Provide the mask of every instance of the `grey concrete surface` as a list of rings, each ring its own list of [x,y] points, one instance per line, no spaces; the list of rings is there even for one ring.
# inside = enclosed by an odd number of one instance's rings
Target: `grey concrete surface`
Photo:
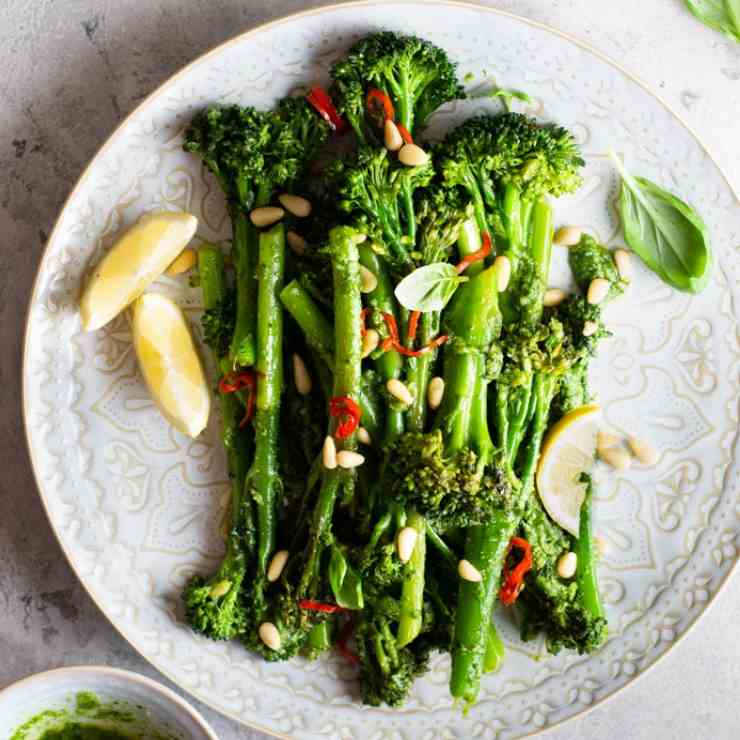
[[[0,687],[29,674],[56,666],[86,663],[117,665],[159,678],[155,670],[136,654],[97,610],[69,568],[53,536],[37,497],[23,441],[19,380],[22,335],[28,294],[43,246],[59,208],[87,161],[118,123],[150,91],[188,61],[219,42],[262,21],[311,5],[299,0],[1,0],[0,9],[0,389]],[[736,123],[740,115],[740,46],[698,25],[678,0],[494,0],[488,4],[539,20],[595,46],[647,81],[695,129],[729,176],[737,192],[740,188],[740,140]],[[546,733],[547,738],[725,739],[738,737],[740,686],[740,577],[734,577],[697,627],[645,676],[588,715]],[[199,705],[223,740],[259,737]]]

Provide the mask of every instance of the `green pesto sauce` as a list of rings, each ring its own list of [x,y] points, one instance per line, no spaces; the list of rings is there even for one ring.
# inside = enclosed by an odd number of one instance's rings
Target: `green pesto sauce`
[[[63,727],[46,731],[41,735],[39,740],[133,740],[133,736],[128,734],[124,734],[116,730],[106,729],[74,721],[69,723],[65,723]]]
[[[16,729],[10,740],[140,740],[145,737],[149,740],[175,740],[174,736],[163,734],[151,728],[147,722],[142,721],[132,709],[123,703],[116,701],[104,703],[92,692],[79,692],[75,698],[75,707],[71,709],[47,710],[33,717]]]

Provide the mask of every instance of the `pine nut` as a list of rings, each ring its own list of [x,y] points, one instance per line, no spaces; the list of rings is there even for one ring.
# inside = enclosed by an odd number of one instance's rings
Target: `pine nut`
[[[400,162],[405,165],[410,167],[423,166],[428,162],[429,158],[428,154],[420,147],[414,144],[404,144],[399,151],[398,157]]]
[[[197,255],[195,250],[189,247],[183,250],[180,254],[168,267],[165,272],[167,276],[175,276],[183,273],[193,268],[197,261]]]
[[[646,465],[653,465],[657,463],[660,456],[658,451],[649,443],[645,440],[638,438],[632,437],[628,439],[628,444],[634,456],[642,463]]]
[[[250,219],[255,227],[261,228],[269,226],[281,220],[285,213],[283,209],[278,207],[265,206],[253,209],[250,213]]]
[[[502,292],[507,289],[511,275],[511,263],[508,257],[502,255],[495,258],[493,265],[496,271],[497,288],[498,292]]]
[[[590,283],[587,292],[587,302],[591,305],[597,305],[603,302],[610,290],[610,282],[603,278],[594,278]]]
[[[618,445],[620,442],[620,438],[608,432],[602,431],[597,431],[597,449],[604,449]]]
[[[279,550],[273,556],[269,564],[267,572],[267,580],[270,582],[276,582],[280,577],[289,557],[289,550]]]
[[[413,553],[418,537],[417,531],[412,527],[405,527],[398,532],[396,543],[396,547],[399,558],[402,563],[407,563],[410,559]]]
[[[544,295],[543,304],[546,307],[553,307],[558,305],[563,302],[567,296],[566,292],[564,290],[557,288],[551,288],[546,290]]]
[[[396,378],[392,378],[387,381],[386,386],[389,393],[395,398],[407,406],[413,403],[414,398],[407,386],[402,382]]]
[[[427,391],[427,398],[430,409],[436,410],[441,404],[443,399],[445,388],[445,383],[442,377],[436,376],[430,380]]]
[[[334,470],[337,466],[337,454],[335,441],[332,436],[328,435],[325,439],[322,449],[322,462],[324,467],[329,470]]]
[[[369,446],[372,444],[372,440],[371,436],[368,431],[365,427],[360,426],[357,430],[357,440],[364,445]]]
[[[589,337],[593,335],[597,332],[599,328],[599,324],[594,321],[586,321],[583,326],[582,335],[585,337]]]
[[[297,255],[301,256],[305,254],[306,248],[306,239],[293,230],[289,230],[286,235],[286,240],[289,246]]]
[[[365,334],[362,340],[362,358],[368,357],[378,347],[379,341],[379,333],[374,329],[368,329]]]
[[[622,471],[628,469],[631,464],[631,459],[629,453],[620,447],[610,447],[606,448],[601,448],[597,449],[598,457],[603,461],[618,471]]]
[[[342,450],[336,454],[336,460],[339,466],[344,469],[352,469],[358,467],[364,463],[365,458],[362,454],[349,450]]]
[[[560,577],[566,579],[572,578],[576,574],[578,560],[576,553],[569,551],[560,557],[557,563],[557,572]]]
[[[559,228],[556,232],[553,241],[556,245],[569,247],[578,244],[582,236],[582,231],[579,227],[571,226],[565,226]]]
[[[386,149],[390,151],[398,151],[404,144],[403,138],[400,133],[395,123],[389,118],[385,120],[384,129],[384,141]]]
[[[297,391],[301,395],[308,395],[312,389],[312,381],[310,375],[303,359],[297,354],[293,354],[293,362],[294,380]]]
[[[465,559],[461,559],[458,564],[458,574],[463,579],[470,582],[482,582],[482,576],[479,570],[471,563]]]
[[[360,265],[360,284],[362,293],[369,293],[375,290],[378,284],[377,278],[375,274],[363,265]]]
[[[352,238],[353,244],[358,245],[364,243],[367,239],[367,234],[361,233],[357,233],[359,234],[355,234]]]
[[[281,639],[280,634],[276,626],[270,622],[264,622],[259,626],[258,633],[260,638],[265,645],[272,650],[278,651],[281,646]]]
[[[300,218],[305,218],[310,215],[312,208],[311,202],[306,198],[292,194],[283,193],[278,198],[278,199],[282,206],[293,215]]]
[[[631,259],[629,253],[623,249],[616,249],[613,255],[614,261],[621,279],[627,281],[630,279],[632,270],[631,269]]]
[[[220,598],[229,592],[232,586],[232,582],[229,580],[223,580],[213,585],[209,592],[209,596],[214,599]]]

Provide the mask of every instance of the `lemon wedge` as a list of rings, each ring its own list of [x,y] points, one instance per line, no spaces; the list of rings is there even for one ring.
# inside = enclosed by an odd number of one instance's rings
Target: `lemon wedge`
[[[210,395],[203,368],[185,318],[179,307],[170,299],[158,293],[145,293],[136,301],[133,311],[133,336],[135,349],[145,381],[153,399],[164,416],[173,426],[194,439],[207,425],[210,407]]]
[[[585,495],[585,484],[580,481],[581,473],[590,471],[594,459],[600,409],[599,405],[586,405],[575,409],[567,414],[552,427],[544,441],[537,472],[537,489],[544,508],[555,522],[574,536],[578,537],[580,509]]]
[[[139,296],[149,284],[161,275],[182,251],[194,235],[197,227],[197,217],[184,212],[156,212],[143,215],[115,244],[97,266],[84,291],[80,301],[80,311],[84,331],[93,331],[105,325]]]

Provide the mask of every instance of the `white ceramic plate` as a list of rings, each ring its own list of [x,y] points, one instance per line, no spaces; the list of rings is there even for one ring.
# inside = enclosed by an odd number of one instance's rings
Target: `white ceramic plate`
[[[366,738],[515,737],[574,716],[616,691],[653,663],[689,628],[716,593],[737,558],[738,513],[736,440],[739,358],[735,309],[738,290],[740,216],[736,197],[699,142],[661,102],[627,74],[591,50],[536,24],[488,9],[449,3],[350,4],[312,11],[263,26],[204,55],[157,90],[118,129],[85,172],[61,214],[45,253],[31,302],[24,362],[25,412],[31,454],[41,494],[57,536],[85,587],[122,634],[163,673],[205,702],[240,721],[284,736]],[[438,656],[403,710],[371,709],[357,704],[351,670],[337,655],[315,663],[268,664],[252,658],[239,646],[201,640],[180,623],[178,594],[189,573],[213,567],[222,549],[218,532],[228,492],[215,420],[200,440],[190,441],[167,425],[151,404],[136,365],[125,315],[93,335],[81,334],[76,302],[85,271],[142,212],[154,208],[187,209],[201,218],[200,235],[213,240],[229,236],[219,189],[181,149],[183,124],[202,106],[218,100],[266,106],[302,84],[324,81],[335,55],[363,33],[380,27],[418,33],[445,47],[475,88],[491,82],[528,91],[535,101],[528,110],[571,127],[587,155],[588,165],[583,190],[557,205],[558,222],[584,224],[608,244],[621,243],[614,204],[618,183],[605,155],[611,144],[633,169],[678,193],[702,212],[712,233],[717,262],[712,283],[700,297],[673,292],[639,265],[631,289],[609,315],[615,337],[604,344],[594,375],[607,422],[618,433],[638,432],[659,446],[659,463],[603,479],[596,508],[597,527],[609,546],[600,571],[611,627],[609,643],[592,658],[563,653],[546,659],[542,643],[520,644],[513,624],[501,622],[509,654],[502,673],[485,679],[479,702],[466,719],[452,708],[447,692],[447,660]],[[177,297],[196,326],[199,296],[183,283],[159,285]],[[496,106],[491,100],[476,100],[438,114],[437,125],[446,127],[471,111]]]
[[[8,738],[24,724],[44,713],[65,712],[68,719],[80,719],[76,714],[76,697],[79,692],[92,692],[104,705],[116,701],[120,708],[133,717],[132,721],[125,723],[124,729],[131,733],[139,731],[143,740],[154,732],[180,740],[219,740],[197,711],[174,692],[157,682],[138,674],[105,666],[81,666],[60,668],[36,674],[23,679],[0,691],[0,737]],[[33,732],[27,732],[31,739],[55,726],[54,717],[33,722]]]

